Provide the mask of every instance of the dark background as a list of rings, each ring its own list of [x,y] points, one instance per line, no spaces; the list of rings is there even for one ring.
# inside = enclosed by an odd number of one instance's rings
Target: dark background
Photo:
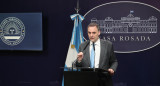
[[[63,70],[59,68],[64,66],[69,45],[72,33],[73,27],[73,22],[70,18],[70,14],[71,15],[77,12],[73,9],[76,7],[76,0],[0,0],[0,13],[12,13],[19,12],[17,13],[30,12],[42,12],[43,14],[43,52],[29,51],[0,51],[0,86],[60,86],[63,74]],[[142,52],[129,54],[116,54],[117,58],[119,62],[119,66],[115,75],[113,78],[115,86],[160,86],[160,66],[159,68],[160,62],[160,55],[159,51],[160,47],[159,45],[153,48]],[[114,0],[80,0],[80,7],[81,9],[79,13],[83,15],[88,11],[94,7],[98,5],[106,3],[116,1]],[[153,6],[160,9],[160,0],[133,0],[135,1],[142,2]]]

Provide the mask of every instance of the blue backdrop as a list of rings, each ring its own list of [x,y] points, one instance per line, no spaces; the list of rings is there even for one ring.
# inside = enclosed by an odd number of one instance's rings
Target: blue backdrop
[[[76,0],[1,0],[0,11],[2,13],[28,12],[43,12],[43,46],[44,50],[42,52],[30,51],[0,51],[0,86],[60,86],[63,74],[63,70],[59,68],[64,66],[69,45],[72,33],[73,26],[73,22],[70,18],[70,15],[76,13],[74,9],[76,6]],[[159,55],[160,57],[159,49],[160,51],[160,45],[143,52],[128,54],[116,54],[117,58],[119,62],[118,70],[113,78],[115,86],[160,86],[160,67],[158,67],[160,64],[160,60]],[[94,7],[98,5],[106,3],[116,1],[114,0],[80,0],[80,7],[81,9],[79,13],[83,15],[88,11]],[[160,9],[159,0],[132,0],[135,1],[146,3],[151,5],[159,9]]]

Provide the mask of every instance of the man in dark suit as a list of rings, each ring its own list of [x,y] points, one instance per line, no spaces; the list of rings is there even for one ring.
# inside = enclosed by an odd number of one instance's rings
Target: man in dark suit
[[[102,40],[99,38],[100,32],[100,30],[98,24],[94,23],[90,23],[88,26],[88,33],[89,41],[86,41],[79,46],[79,52],[77,56],[77,59],[76,66],[81,67],[86,67],[97,68],[101,68],[107,70],[109,74],[109,76],[105,74],[100,75],[101,78],[100,78],[98,86],[113,86],[111,76],[114,75],[115,72],[117,68],[118,64],[117,60],[115,56],[113,46],[111,42],[106,40]],[[92,52],[94,49],[94,59],[91,57],[93,57],[92,54],[93,54]]]

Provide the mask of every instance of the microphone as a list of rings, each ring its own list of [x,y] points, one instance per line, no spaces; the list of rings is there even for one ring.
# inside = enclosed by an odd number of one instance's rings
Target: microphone
[[[85,46],[82,52],[85,51],[85,50],[89,44],[90,42],[88,40],[88,42]]]

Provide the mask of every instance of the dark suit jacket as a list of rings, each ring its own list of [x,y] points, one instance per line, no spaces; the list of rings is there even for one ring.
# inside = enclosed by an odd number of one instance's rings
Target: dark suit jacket
[[[109,69],[110,68],[114,70],[115,71],[116,71],[118,64],[117,60],[115,56],[113,46],[111,42],[106,40],[105,41],[101,39],[100,42],[101,47],[99,48],[101,49],[100,52],[100,57],[99,68],[105,69]],[[83,52],[84,57],[83,58],[81,62],[80,63],[76,62],[76,66],[81,67],[90,67],[90,57],[89,48],[90,44],[89,42],[91,41],[87,40],[89,41],[86,41],[79,46],[79,52]]]

